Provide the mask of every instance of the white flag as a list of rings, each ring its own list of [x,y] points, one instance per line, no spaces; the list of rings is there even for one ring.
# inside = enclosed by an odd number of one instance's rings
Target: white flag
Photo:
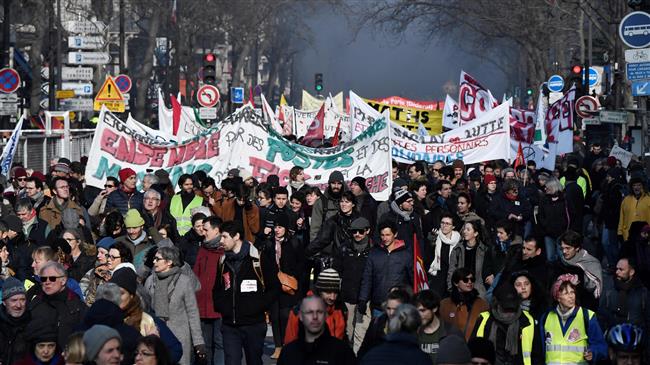
[[[13,160],[17,147],[18,141],[20,136],[25,114],[23,114],[20,119],[15,128],[0,157],[1,162],[1,169],[2,175],[7,177],[9,173]]]

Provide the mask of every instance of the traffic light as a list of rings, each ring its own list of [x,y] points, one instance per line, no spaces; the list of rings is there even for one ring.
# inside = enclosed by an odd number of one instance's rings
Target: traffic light
[[[208,53],[203,56],[203,80],[204,84],[216,85],[216,55],[212,53]]]
[[[534,93],[534,91],[532,87],[527,87],[526,92],[527,96],[532,96]]]
[[[576,98],[584,94],[583,75],[583,66],[578,63],[573,63],[570,67],[570,71],[565,84],[565,91],[568,91],[574,84],[576,88]]]
[[[315,84],[314,86],[317,93],[318,91],[319,95],[323,90],[323,74],[321,73],[316,73],[315,76]]]

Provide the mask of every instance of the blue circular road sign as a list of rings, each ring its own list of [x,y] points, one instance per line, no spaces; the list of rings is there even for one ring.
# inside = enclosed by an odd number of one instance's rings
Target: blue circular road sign
[[[547,84],[547,86],[550,92],[560,92],[563,90],[564,86],[564,80],[562,76],[558,75],[553,75],[548,79]]]
[[[650,45],[650,14],[640,11],[636,11],[625,16],[622,20],[619,26],[619,36],[626,45],[632,48],[643,48]]]
[[[600,77],[599,73],[598,72],[595,68],[591,67],[589,69],[589,87],[594,87],[599,83]],[[585,76],[585,72],[583,69],[582,75],[583,83],[584,81]]]
[[[0,92],[7,93],[12,93],[17,90],[20,85],[21,81],[20,77],[17,71],[11,68],[4,68],[0,70]]]

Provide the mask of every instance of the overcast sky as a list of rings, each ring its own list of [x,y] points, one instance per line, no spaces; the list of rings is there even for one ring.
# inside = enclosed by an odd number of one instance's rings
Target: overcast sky
[[[325,91],[333,94],[351,89],[362,96],[371,98],[395,95],[422,100],[444,100],[443,84],[450,80],[457,86],[460,72],[464,70],[477,78],[500,99],[506,87],[503,74],[488,63],[453,47],[451,42],[441,42],[437,40],[424,41],[422,37],[412,26],[401,39],[372,29],[364,28],[354,40],[351,28],[343,14],[339,14],[329,7],[324,7],[317,14],[308,16],[305,22],[312,27],[314,42],[299,55],[296,67],[298,92],[302,88],[314,93],[314,73],[323,72]],[[451,95],[456,99],[458,95]]]

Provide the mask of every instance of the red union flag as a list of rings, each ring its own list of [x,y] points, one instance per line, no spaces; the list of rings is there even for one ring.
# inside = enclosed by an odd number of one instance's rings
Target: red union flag
[[[413,267],[414,271],[413,289],[414,293],[418,293],[420,291],[429,289],[427,276],[422,259],[419,252],[419,242],[417,241],[417,237],[414,233],[413,245],[414,255],[413,253],[414,263]]]

